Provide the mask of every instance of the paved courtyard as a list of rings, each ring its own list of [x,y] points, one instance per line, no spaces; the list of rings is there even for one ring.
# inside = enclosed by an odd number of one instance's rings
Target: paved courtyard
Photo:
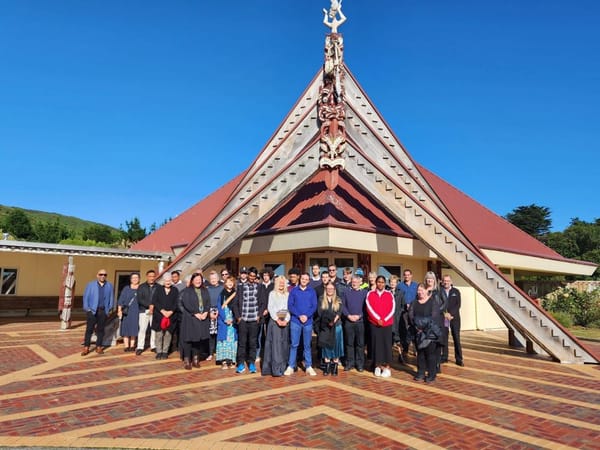
[[[124,352],[120,344],[101,355],[80,356],[84,325],[79,321],[68,332],[59,332],[59,322],[48,318],[31,321],[0,318],[0,447],[45,447],[221,449],[237,448],[417,448],[495,449],[548,448],[600,449],[600,368],[596,366],[567,366],[529,355],[506,346],[506,333],[464,332],[465,368],[447,363],[435,384],[429,385],[412,381],[416,361],[411,357],[409,366],[395,365],[391,379],[379,379],[366,372],[340,372],[339,377],[309,377],[300,372],[289,378],[274,378],[248,374],[238,375],[205,362],[200,369],[184,371],[177,357],[158,362],[149,351],[138,357]],[[600,344],[589,345],[600,353]]]

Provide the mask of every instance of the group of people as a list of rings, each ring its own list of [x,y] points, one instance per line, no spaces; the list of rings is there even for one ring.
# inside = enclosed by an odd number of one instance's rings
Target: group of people
[[[238,373],[256,373],[258,364],[262,375],[291,376],[302,363],[308,376],[318,375],[313,363],[312,338],[316,334],[318,365],[323,374],[337,376],[338,369],[364,371],[368,359],[375,377],[391,377],[392,350],[395,345],[399,351],[399,362],[404,364],[412,343],[417,355],[417,381],[434,382],[442,364],[448,361],[448,336],[452,333],[456,364],[464,366],[460,342],[460,291],[453,286],[450,275],[443,275],[440,287],[435,273],[427,272],[424,283],[413,282],[411,269],[404,270],[402,280],[393,274],[389,279],[371,272],[365,282],[363,269],[344,268],[341,280],[337,275],[337,267],[333,265],[321,273],[319,265],[313,265],[310,274],[294,268],[289,270],[288,276],[275,276],[270,269],[242,268],[237,279],[226,269],[210,272],[206,280],[200,270],[193,273],[187,284],[182,281],[178,271],[163,275],[163,284],[156,283],[156,271],[148,270],[144,284],[137,273],[130,276],[130,285],[122,290],[117,302],[117,314],[121,321],[120,329],[125,351],[141,355],[148,346],[156,353],[156,359],[166,359],[173,350],[178,350],[185,370],[200,366],[200,360],[214,360],[224,369],[234,369]],[[99,270],[97,280],[87,285],[84,295],[84,307],[87,317],[83,356],[90,352],[90,336],[96,327],[99,341],[107,314],[114,306],[112,285],[106,279],[106,270]],[[96,352],[103,353],[102,345],[96,345]]]

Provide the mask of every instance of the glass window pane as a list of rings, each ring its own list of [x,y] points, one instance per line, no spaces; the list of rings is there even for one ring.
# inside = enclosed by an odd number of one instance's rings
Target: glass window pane
[[[0,294],[5,295],[15,295],[16,293],[17,269],[2,269],[2,277],[1,281]]]
[[[276,276],[286,275],[285,269],[285,265],[281,263],[268,263],[264,264],[264,267],[269,268],[271,269]]]

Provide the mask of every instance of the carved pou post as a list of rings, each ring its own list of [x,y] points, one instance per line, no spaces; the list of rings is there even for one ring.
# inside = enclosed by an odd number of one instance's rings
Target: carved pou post
[[[345,160],[342,156],[346,145],[344,73],[343,58],[343,36],[337,32],[338,27],[345,22],[346,18],[341,11],[341,1],[332,0],[329,12],[324,9],[324,24],[331,28],[332,32],[326,36],[324,53],[325,58],[323,73],[323,83],[319,91],[318,108],[318,114],[320,125],[320,167],[329,169],[330,174],[327,187],[332,190],[337,184],[339,169],[343,170],[345,166]],[[339,13],[340,19],[336,19]]]

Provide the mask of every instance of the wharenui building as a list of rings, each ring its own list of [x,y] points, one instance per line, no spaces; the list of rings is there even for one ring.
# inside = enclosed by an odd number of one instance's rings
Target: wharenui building
[[[520,341],[531,351],[547,354],[564,363],[598,363],[597,357],[541,309],[513,280],[521,273],[544,275],[552,274],[591,275],[597,267],[590,263],[566,259],[504,220],[417,163],[401,144],[344,62],[344,41],[339,29],[346,19],[338,2],[333,0],[329,11],[325,11],[324,23],[330,29],[325,38],[324,64],[248,169],[134,246],[134,250],[172,252],[172,262],[166,270],[181,270],[185,276],[195,270],[226,267],[235,273],[240,266],[272,267],[282,274],[293,266],[305,270],[313,264],[358,268],[387,275],[411,268],[417,281],[430,269],[440,275],[448,273],[463,293],[462,324],[464,329],[507,328],[511,339]]]

